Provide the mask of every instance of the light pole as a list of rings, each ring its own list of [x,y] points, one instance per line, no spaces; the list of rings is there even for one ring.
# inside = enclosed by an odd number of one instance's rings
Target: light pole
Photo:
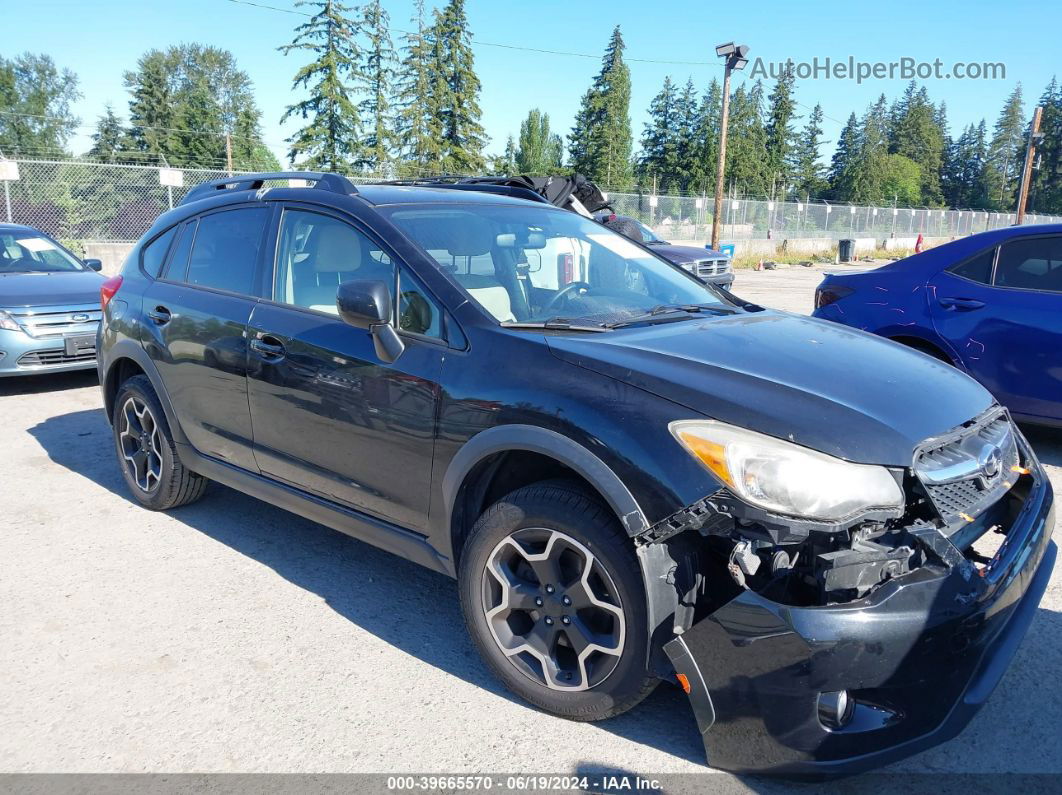
[[[730,76],[733,69],[742,70],[747,64],[748,45],[736,45],[731,42],[716,47],[717,56],[725,58],[725,63],[719,145],[711,245],[712,250],[718,250],[719,245],[720,223],[723,199],[725,161],[730,95]]]

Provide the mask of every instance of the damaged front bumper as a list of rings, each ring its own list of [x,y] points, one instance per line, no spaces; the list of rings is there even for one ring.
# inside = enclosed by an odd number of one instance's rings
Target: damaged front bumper
[[[780,603],[747,589],[669,641],[664,648],[690,697],[711,766],[727,770],[797,776],[847,775],[880,766],[956,736],[991,694],[1021,642],[1049,580],[1055,559],[1053,495],[1049,481],[1037,466],[1020,509],[1007,529],[1005,542],[988,566],[979,570],[941,533],[933,541],[949,560],[947,567],[928,566],[888,581],[855,602],[799,607]]]

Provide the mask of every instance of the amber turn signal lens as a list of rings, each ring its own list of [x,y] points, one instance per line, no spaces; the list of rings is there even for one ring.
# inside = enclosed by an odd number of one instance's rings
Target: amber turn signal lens
[[[691,691],[691,687],[688,679],[685,674],[677,673],[676,677],[680,685],[686,694],[689,694]]]

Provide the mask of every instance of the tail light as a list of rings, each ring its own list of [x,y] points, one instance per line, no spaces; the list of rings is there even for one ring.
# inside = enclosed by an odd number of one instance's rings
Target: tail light
[[[818,287],[815,294],[815,308],[820,309],[833,303],[853,293],[855,289],[838,285],[826,285]]]
[[[565,285],[574,281],[574,258],[572,254],[560,254],[558,257],[558,268],[561,285]]]
[[[100,287],[100,299],[101,309],[105,309],[110,301],[119,289],[123,281],[122,275],[117,275],[106,280]]]

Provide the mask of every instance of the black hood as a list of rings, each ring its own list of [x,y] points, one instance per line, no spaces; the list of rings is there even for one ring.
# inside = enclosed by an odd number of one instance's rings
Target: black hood
[[[99,290],[105,278],[92,270],[78,271],[32,273],[12,273],[0,274],[0,307],[19,307],[79,304],[98,304],[100,299]]]
[[[985,389],[960,371],[901,345],[833,323],[780,312],[768,311],[675,322],[578,337],[566,335],[551,337],[548,342],[556,357],[626,382],[689,408],[694,413],[797,443],[853,462],[910,467],[914,447],[925,439],[954,428],[986,410],[994,401]]]
[[[668,243],[650,243],[646,246],[655,253],[672,263],[681,264],[707,259],[716,259],[724,257],[721,253],[712,250],[688,246],[675,245]]]

